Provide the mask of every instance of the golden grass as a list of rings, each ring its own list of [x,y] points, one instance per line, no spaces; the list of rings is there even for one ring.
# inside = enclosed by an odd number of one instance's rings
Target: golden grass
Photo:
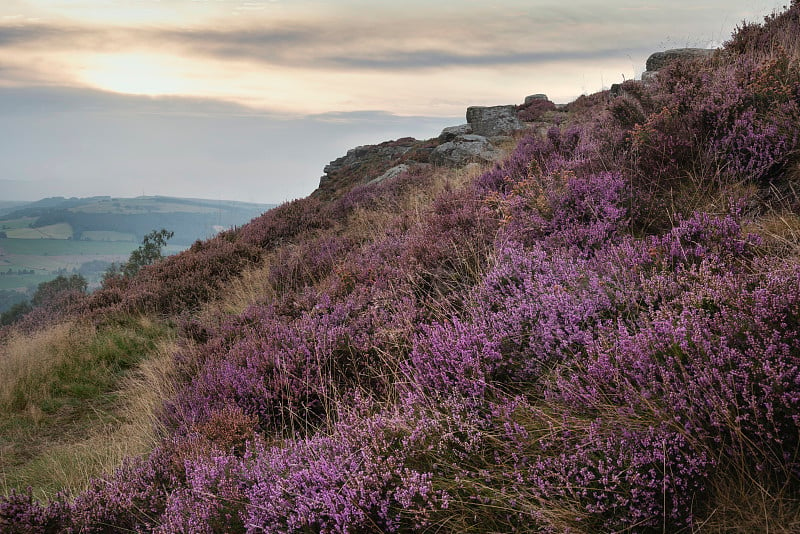
[[[6,410],[32,408],[31,400],[42,402],[51,398],[51,393],[41,380],[42,376],[47,374],[64,361],[68,351],[73,349],[82,337],[91,335],[91,328],[73,323],[63,323],[28,336],[17,333],[12,335],[5,345],[0,346],[0,410]],[[20,398],[23,390],[26,398]]]
[[[731,468],[713,479],[710,488],[710,497],[706,512],[698,519],[695,533],[720,534],[724,533],[737,534],[762,533],[787,534],[800,532],[800,500],[797,495],[790,495],[788,491],[790,477],[786,477],[786,484],[780,485],[768,480],[764,473],[752,473],[749,469]]]
[[[163,400],[173,394],[174,375],[173,354],[176,342],[158,324],[147,318],[137,318],[127,325],[105,329],[75,322],[58,325],[27,337],[16,334],[0,350],[0,493],[32,486],[36,498],[45,499],[64,489],[74,493],[86,488],[91,479],[110,473],[127,457],[142,455],[152,449],[160,435],[158,416]],[[145,357],[122,376],[110,383],[114,390],[98,392],[90,398],[69,399],[52,411],[41,409],[54,399],[53,377],[75,363],[75,359],[97,367],[91,355],[108,355],[115,350],[140,349],[138,345],[117,345],[147,334],[162,339],[155,348],[139,355]],[[63,401],[63,391],[58,391],[57,401]]]

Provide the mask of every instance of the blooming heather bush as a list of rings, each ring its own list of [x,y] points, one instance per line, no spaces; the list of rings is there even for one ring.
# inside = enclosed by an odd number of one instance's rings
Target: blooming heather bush
[[[756,276],[706,273],[700,276],[693,291],[685,293],[671,305],[654,314],[648,327],[631,334],[627,329],[609,330],[608,339],[595,346],[583,372],[562,378],[559,386],[564,389],[552,399],[566,399],[574,406],[597,408],[598,401],[626,407],[635,413],[642,411],[659,420],[668,421],[695,440],[725,448],[729,454],[739,454],[763,467],[793,462],[799,427],[797,417],[800,401],[800,370],[797,302],[800,298],[798,271],[784,268],[779,273]]]
[[[797,26],[800,19],[800,6],[796,0],[790,0],[788,8],[784,5],[784,11],[772,13],[764,17],[764,23],[747,22],[742,24],[732,36],[730,40],[725,43],[725,49],[740,55],[756,55],[768,54],[776,47],[782,47],[786,49],[796,51],[799,43],[797,37]]]
[[[446,191],[435,200],[431,211],[423,221],[405,233],[399,259],[406,278],[411,278],[414,298],[419,308],[431,310],[446,308],[457,310],[463,306],[463,295],[477,280],[487,265],[498,226],[497,217],[486,205],[475,188],[468,187],[460,191]]]
[[[346,254],[354,248],[354,243],[348,237],[332,236],[327,236],[314,239],[310,238],[295,247],[284,247],[279,250],[270,268],[269,279],[272,287],[279,291],[295,289],[321,281],[336,265],[345,261]]]
[[[625,226],[624,183],[619,175],[612,173],[593,174],[578,179],[571,171],[554,175],[529,176],[513,183],[506,195],[490,195],[490,204],[497,206],[503,215],[507,237],[526,243],[543,242],[554,248],[564,246],[575,247],[584,253],[589,254],[609,241]]]
[[[374,333],[380,324],[404,324],[402,301],[397,308],[378,305],[368,299],[368,295],[357,294],[366,301],[352,297],[343,302],[332,302],[327,295],[318,295],[313,306],[291,318],[279,314],[275,308],[254,306],[223,324],[212,335],[212,340],[196,354],[190,356],[190,367],[200,368],[171,405],[169,423],[184,430],[206,422],[217,411],[237,407],[258,420],[258,428],[265,434],[312,430],[333,415],[330,411],[335,400],[355,390],[364,390],[384,395],[389,390],[391,377],[382,358],[381,346],[396,343],[393,332]]]
[[[740,225],[733,216],[714,217],[704,213],[696,213],[691,218],[682,221],[665,235],[653,240],[654,247],[661,251],[672,264],[673,269],[680,269],[690,265],[697,265],[703,263],[708,266],[715,265],[724,266],[732,262],[750,259],[754,256],[756,246],[762,241],[757,235],[743,235]]]
[[[11,534],[53,534],[64,531],[69,519],[69,506],[59,499],[53,500],[46,508],[38,503],[33,497],[31,492],[23,493],[12,490],[10,494],[0,498],[0,527],[2,531]]]
[[[544,175],[556,175],[563,171],[577,171],[588,159],[588,155],[598,148],[588,136],[588,128],[575,125],[563,129],[557,126],[551,127],[543,138],[531,135],[524,137],[509,157],[491,171],[481,176],[477,181],[478,190],[485,192],[490,191],[507,193],[516,182]]]
[[[673,531],[691,524],[693,504],[711,462],[704,453],[695,452],[681,433],[669,429],[651,427],[642,429],[596,420],[577,436],[564,435],[542,442],[543,454],[537,459],[527,475],[532,492],[551,502],[561,499],[578,504],[579,514],[587,518],[588,526],[604,531],[617,531],[627,529],[666,528]]]
[[[412,169],[394,178],[377,183],[357,186],[347,192],[331,204],[330,209],[331,216],[337,220],[345,220],[347,215],[357,208],[396,210],[400,209],[400,200],[406,195],[420,189],[430,186],[433,182],[433,178],[430,172],[426,172],[422,169]]]
[[[244,508],[244,498],[240,472],[241,468],[237,457],[222,455],[210,455],[212,457],[185,461],[186,484],[169,495],[160,525],[156,531],[166,534],[177,532],[190,532],[200,534],[212,534],[216,532],[243,532],[245,528],[242,519]]]
[[[405,453],[400,437],[391,427],[392,421],[379,418],[365,420],[357,426],[344,426],[332,437],[321,436],[305,441],[297,441],[284,448],[269,448],[256,444],[245,461],[253,485],[245,492],[249,502],[246,522],[252,531],[291,532],[306,530],[324,532],[337,532],[374,529],[391,532],[420,528],[425,522],[426,511],[438,499],[432,487],[431,476],[405,466]]]
[[[556,105],[552,102],[546,99],[531,99],[528,103],[517,106],[517,115],[520,120],[530,122],[539,121],[545,113],[556,110]]]
[[[245,267],[258,260],[261,254],[258,249],[239,242],[231,242],[234,234],[223,234],[205,242],[198,241],[188,250],[144,268],[135,276],[130,278],[114,277],[107,280],[102,288],[90,296],[86,302],[85,309],[88,313],[99,316],[115,312],[136,313],[179,314],[184,311],[195,309],[212,298],[227,281],[241,273]]]
[[[270,248],[289,241],[296,236],[306,231],[326,228],[330,223],[323,215],[324,205],[321,201],[309,198],[292,201],[284,204],[265,213],[240,229],[236,234],[237,238],[248,244],[266,248]]]
[[[422,328],[422,334],[416,338],[414,348],[404,370],[409,375],[411,387],[419,389],[419,393],[429,398],[447,397],[453,395],[459,398],[464,398],[469,403],[482,401],[489,383],[502,359],[497,342],[489,339],[484,329],[474,325],[467,325],[455,318],[451,324],[439,324]]]
[[[68,524],[74,531],[84,533],[104,533],[110,530],[123,531],[127,530],[137,532],[150,531],[158,524],[165,507],[168,493],[177,484],[176,471],[169,448],[164,447],[155,450],[147,459],[128,461],[106,480],[96,480],[88,490],[74,499],[70,506],[70,520]]]
[[[499,339],[504,365],[514,380],[534,380],[554,363],[582,351],[582,347],[593,338],[592,327],[612,305],[596,273],[590,272],[586,261],[559,254],[549,254],[540,248],[528,252],[512,244],[501,250],[497,265],[487,276],[477,295],[479,308],[474,311],[477,320],[485,322],[491,338]]]
[[[769,180],[798,146],[800,135],[798,126],[800,78],[796,63],[780,48],[774,56],[766,58],[756,54],[718,58],[719,64],[690,62],[673,64],[661,71],[648,97],[640,99],[650,107],[645,121],[634,124],[630,134],[632,154],[636,172],[645,186],[672,186],[688,172],[715,166],[728,178],[734,180],[748,179]]]

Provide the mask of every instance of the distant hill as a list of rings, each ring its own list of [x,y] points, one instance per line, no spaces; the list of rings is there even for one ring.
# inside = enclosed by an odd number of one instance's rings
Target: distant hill
[[[179,198],[154,196],[150,197],[124,198],[104,197],[74,198],[52,197],[15,207],[12,211],[0,215],[0,228],[19,226],[19,221],[24,218],[26,227],[36,229],[65,224],[70,226],[66,239],[93,241],[140,241],[142,237],[155,228],[168,228],[175,233],[172,243],[178,245],[188,245],[199,239],[210,237],[223,229],[243,224],[274,206],[270,205],[229,201]],[[47,237],[46,231],[42,237]]]
[[[13,201],[4,201],[0,200],[0,217],[1,217],[27,204],[27,202]]]
[[[212,237],[222,230],[243,225],[275,206],[232,201],[161,197],[120,198],[105,196],[83,198],[50,197],[33,202],[0,202],[0,290],[31,291],[36,285],[54,278],[60,274],[78,273],[86,277],[91,286],[96,286],[103,272],[113,263],[123,262],[149,232],[163,228],[175,232],[165,252],[171,254],[183,250],[196,241]],[[0,294],[0,311],[6,309],[17,298],[4,298]]]

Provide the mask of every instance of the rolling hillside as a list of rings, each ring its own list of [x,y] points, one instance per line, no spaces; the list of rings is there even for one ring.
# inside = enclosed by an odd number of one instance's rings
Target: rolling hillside
[[[718,51],[673,53],[644,77],[558,107],[539,94],[514,107],[469,108],[467,122],[427,141],[404,139],[355,149],[327,167],[320,189],[125,277],[113,277],[92,294],[66,294],[57,308],[32,314],[0,334],[0,530],[7,532],[554,532],[799,532],[800,526],[800,3],[740,30]],[[66,220],[38,219],[54,232]]]

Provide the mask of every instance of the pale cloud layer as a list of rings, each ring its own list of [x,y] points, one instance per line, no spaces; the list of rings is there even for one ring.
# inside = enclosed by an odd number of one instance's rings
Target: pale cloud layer
[[[3,0],[0,10],[0,133],[7,142],[0,149],[0,200],[50,187],[54,194],[131,194],[175,194],[192,187],[186,194],[272,202],[305,195],[314,188],[323,165],[353,145],[407,135],[434,137],[441,126],[461,122],[467,105],[518,103],[528,94],[544,92],[559,103],[640,74],[648,54],[661,49],[722,43],[741,20],[757,20],[781,5],[781,1],[755,0],[669,1],[442,0],[438,1],[312,0]]]

